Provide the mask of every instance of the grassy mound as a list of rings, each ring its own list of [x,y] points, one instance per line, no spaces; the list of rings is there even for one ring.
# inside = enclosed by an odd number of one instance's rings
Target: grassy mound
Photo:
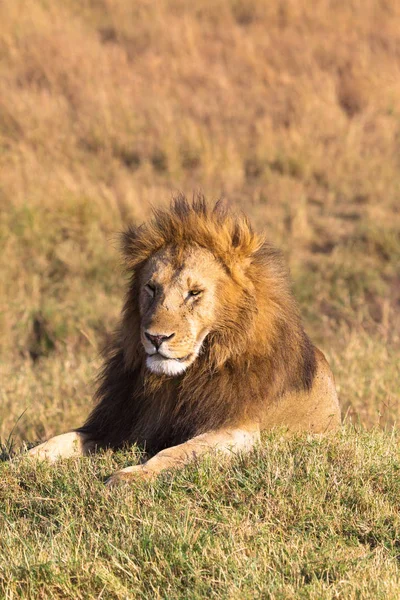
[[[277,433],[265,437],[260,447],[247,456],[233,458],[230,465],[212,456],[175,474],[165,474],[153,483],[139,483],[107,493],[103,484],[104,478],[117,468],[125,466],[138,458],[134,451],[114,454],[106,453],[90,459],[67,460],[53,467],[24,460],[1,466],[0,500],[2,527],[0,546],[0,596],[10,598],[170,598],[195,599],[200,598],[337,599],[398,598],[400,593],[400,456],[398,435],[376,431],[365,433],[348,428],[339,435],[328,439],[315,439],[305,436],[289,439]]]

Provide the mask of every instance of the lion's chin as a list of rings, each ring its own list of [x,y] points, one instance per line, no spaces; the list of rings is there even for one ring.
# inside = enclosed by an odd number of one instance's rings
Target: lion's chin
[[[193,361],[189,360],[184,362],[174,359],[170,358],[164,358],[158,354],[154,354],[156,355],[147,356],[146,363],[147,368],[151,371],[156,374],[162,374],[170,376],[176,376],[183,373]]]

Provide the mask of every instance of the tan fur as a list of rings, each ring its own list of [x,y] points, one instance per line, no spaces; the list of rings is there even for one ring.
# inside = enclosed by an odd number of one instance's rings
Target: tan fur
[[[88,453],[90,448],[90,444],[85,444],[85,438],[84,434],[83,434],[74,431],[56,436],[41,444],[33,448],[29,452],[30,456],[54,462],[59,458],[68,458],[74,456],[80,456]]]
[[[211,449],[227,451],[248,450],[259,437],[260,431],[279,426],[289,430],[322,433],[336,429],[340,423],[340,412],[332,374],[321,352],[314,348],[303,329],[297,306],[291,292],[287,271],[280,253],[252,230],[246,218],[232,215],[219,204],[211,211],[201,197],[190,204],[180,196],[167,211],[155,211],[154,219],[139,228],[130,228],[123,236],[123,250],[130,281],[120,326],[106,355],[97,396],[98,403],[84,425],[74,435],[79,435],[78,452],[85,453],[96,447],[119,447],[132,443],[140,444],[153,456],[144,464],[123,470],[110,479],[109,486],[139,476],[153,476],[162,470],[180,466]],[[42,445],[31,453],[40,458],[57,456],[57,437]],[[59,445],[59,456],[77,453],[76,437],[63,438]]]

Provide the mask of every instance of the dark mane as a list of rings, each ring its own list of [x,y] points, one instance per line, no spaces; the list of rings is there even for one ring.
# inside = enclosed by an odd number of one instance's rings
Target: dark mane
[[[303,330],[297,306],[290,289],[289,277],[281,254],[262,237],[253,231],[246,217],[234,215],[221,204],[210,209],[202,196],[190,203],[181,195],[173,201],[169,210],[155,210],[151,221],[139,227],[130,226],[122,237],[122,249],[126,267],[130,274],[130,282],[118,331],[104,356],[105,361],[96,396],[97,404],[83,427],[78,430],[86,433],[100,446],[118,447],[127,443],[139,443],[153,453],[166,446],[181,442],[198,433],[255,418],[265,409],[266,404],[276,402],[283,393],[297,389],[310,389],[316,369],[314,348]],[[144,351],[141,344],[137,283],[140,272],[149,257],[166,245],[173,245],[183,256],[188,245],[197,245],[209,249],[230,275],[230,285],[220,294],[221,318],[205,341],[203,352],[184,374],[174,378],[150,373],[144,366]]]

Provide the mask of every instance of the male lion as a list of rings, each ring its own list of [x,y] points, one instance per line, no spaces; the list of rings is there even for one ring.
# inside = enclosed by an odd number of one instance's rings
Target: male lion
[[[332,373],[322,353],[313,346],[303,329],[281,254],[252,229],[245,217],[234,216],[219,203],[211,211],[202,197],[190,203],[180,195],[168,210],[155,210],[152,221],[139,227],[130,227],[123,235],[123,252],[130,280],[120,325],[107,352],[96,397],[98,402],[84,425],[75,431],[54,437],[29,451],[32,456],[50,459],[86,454],[95,449],[105,447],[118,448],[128,444],[140,444],[152,457],[147,462],[118,471],[109,480],[110,486],[140,476],[151,477],[163,470],[181,466],[211,449],[233,452],[248,450],[259,440],[261,430],[282,426],[293,432],[304,431],[323,433],[337,428],[340,423],[340,411]]]

